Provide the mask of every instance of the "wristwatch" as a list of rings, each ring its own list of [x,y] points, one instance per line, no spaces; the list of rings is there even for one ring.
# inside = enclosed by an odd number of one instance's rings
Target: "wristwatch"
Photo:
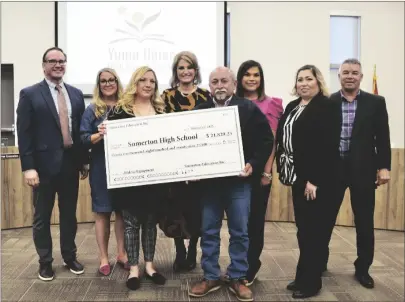
[[[270,173],[263,172],[262,175],[262,176],[266,177],[270,182],[272,179],[272,174]]]

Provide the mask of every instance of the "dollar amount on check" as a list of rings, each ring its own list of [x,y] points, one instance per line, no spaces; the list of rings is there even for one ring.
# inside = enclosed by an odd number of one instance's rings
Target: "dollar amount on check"
[[[245,166],[238,111],[237,105],[229,107],[199,110],[176,113],[164,114],[147,117],[140,117],[111,121],[106,121],[107,133],[104,139],[106,162],[107,184],[108,188],[114,188],[172,182],[232,176],[238,175]]]

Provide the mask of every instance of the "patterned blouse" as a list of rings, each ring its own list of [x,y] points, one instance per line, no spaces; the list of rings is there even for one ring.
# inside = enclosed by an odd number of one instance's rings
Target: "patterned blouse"
[[[167,89],[163,92],[162,97],[165,102],[166,106],[166,113],[186,111],[194,109],[194,107],[204,102],[208,101],[212,99],[211,95],[208,90],[198,87],[195,91],[187,95],[180,92],[177,88],[173,88]]]
[[[293,157],[293,149],[292,145],[293,127],[294,123],[299,117],[304,110],[307,105],[298,105],[291,111],[286,120],[283,129],[284,136],[283,134],[282,142],[283,152],[280,157],[281,168],[280,175],[280,181],[285,185],[292,185],[295,181],[297,177],[294,166]]]

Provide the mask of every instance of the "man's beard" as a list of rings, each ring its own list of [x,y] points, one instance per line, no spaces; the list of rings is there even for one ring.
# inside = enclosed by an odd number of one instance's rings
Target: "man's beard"
[[[225,101],[228,97],[226,92],[216,92],[215,95],[215,99],[218,101]]]

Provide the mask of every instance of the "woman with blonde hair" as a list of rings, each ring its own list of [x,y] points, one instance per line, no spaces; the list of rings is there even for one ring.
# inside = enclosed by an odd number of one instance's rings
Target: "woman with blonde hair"
[[[201,210],[198,203],[198,184],[191,182],[180,182],[171,184],[171,209],[179,215],[184,222],[187,234],[173,235],[176,249],[176,256],[173,265],[173,270],[176,272],[193,270],[196,266],[197,245],[200,234],[201,222]],[[200,69],[197,58],[194,53],[187,51],[182,51],[175,56],[172,66],[172,77],[170,82],[171,88],[164,91],[162,97],[166,105],[166,111],[167,113],[191,110],[200,104],[213,99],[209,91],[198,86],[201,82],[201,76]],[[187,251],[183,239],[190,239]],[[166,231],[166,235],[170,236]]]
[[[145,265],[145,276],[156,284],[162,285],[166,283],[166,278],[155,270],[153,263],[157,234],[157,230],[158,210],[162,201],[166,196],[165,185],[155,184],[157,185],[149,185],[119,188],[111,190],[115,206],[122,211],[125,225],[125,248],[127,252],[130,269],[129,275],[127,281],[127,287],[132,290],[136,290],[140,287],[139,270],[139,255],[140,243],[142,243]],[[133,74],[123,96],[116,105],[115,109],[110,112],[108,119],[113,120],[132,118],[146,116],[151,116],[164,113],[165,105],[159,94],[157,78],[154,71],[146,65],[137,69]],[[100,126],[100,133],[105,136],[105,125]],[[140,229],[142,229],[142,236],[140,239]]]
[[[124,225],[121,213],[115,209],[112,203],[110,195],[107,189],[105,159],[103,137],[98,131],[98,127],[106,118],[110,111],[121,97],[123,92],[123,88],[119,78],[115,70],[108,68],[103,68],[97,74],[96,85],[94,89],[92,102],[86,109],[82,117],[80,130],[81,134],[81,139],[84,145],[91,149],[90,172],[89,182],[90,182],[92,202],[92,209],[95,214],[95,220],[96,240],[99,248],[100,258],[100,265],[99,270],[100,274],[107,276],[111,271],[108,254],[108,245],[110,234],[110,219],[112,211],[115,211],[115,231],[118,253],[116,262],[127,268],[127,256],[124,247]]]
[[[324,232],[328,224],[325,218],[328,204],[333,198],[333,188],[336,182],[334,178],[336,174],[336,163],[339,159],[339,149],[334,144],[333,139],[330,133],[334,126],[332,106],[323,76],[317,67],[309,64],[299,68],[296,74],[293,93],[298,98],[288,104],[280,120],[276,137],[276,156],[280,182],[287,186],[291,185],[295,218],[297,229],[297,236],[300,253],[294,281],[287,285],[287,289],[293,291],[292,297],[302,299],[317,295],[322,286],[321,278],[323,269],[322,254],[327,245]]]

